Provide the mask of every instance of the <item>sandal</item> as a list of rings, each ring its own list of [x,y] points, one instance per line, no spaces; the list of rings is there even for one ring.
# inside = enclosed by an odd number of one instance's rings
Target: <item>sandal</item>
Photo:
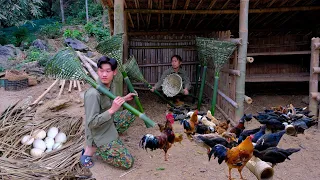
[[[92,168],[94,166],[94,162],[92,161],[91,156],[84,155],[84,149],[82,149],[82,153],[80,158],[80,162],[84,167],[88,168]]]

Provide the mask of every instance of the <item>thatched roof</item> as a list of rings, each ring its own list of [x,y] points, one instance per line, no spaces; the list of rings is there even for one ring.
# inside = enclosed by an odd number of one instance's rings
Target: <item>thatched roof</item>
[[[169,32],[198,33],[225,30],[231,30],[233,34],[237,34],[239,26],[239,16],[240,0],[151,0],[125,0],[125,10],[127,11],[128,29],[128,33],[137,32]],[[320,25],[320,0],[250,0],[249,19],[249,31],[256,32],[260,34],[264,32],[270,33],[272,31],[275,33],[283,32],[284,33],[314,33],[319,31]],[[113,4],[113,0],[102,0],[104,4],[112,10]]]

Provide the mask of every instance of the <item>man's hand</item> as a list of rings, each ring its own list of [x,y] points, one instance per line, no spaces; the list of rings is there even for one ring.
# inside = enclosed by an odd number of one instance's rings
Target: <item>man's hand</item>
[[[134,96],[138,96],[137,92],[133,93],[130,93],[123,97],[125,101],[129,101],[133,99]]]
[[[189,93],[188,89],[185,88],[183,91],[184,93],[184,95],[188,95]]]
[[[152,92],[154,92],[155,88],[156,87],[153,87],[149,90]]]
[[[115,113],[115,112],[119,110],[123,103],[125,103],[125,99],[123,97],[117,96],[113,101],[112,105],[110,109],[108,111],[110,114],[111,115]]]

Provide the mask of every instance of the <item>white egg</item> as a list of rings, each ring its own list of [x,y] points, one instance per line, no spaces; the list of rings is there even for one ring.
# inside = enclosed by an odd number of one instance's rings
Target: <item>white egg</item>
[[[46,145],[44,141],[40,139],[35,139],[33,143],[33,147],[39,149],[43,150],[44,151],[46,149]]]
[[[27,145],[31,145],[33,143],[34,139],[34,138],[29,135],[26,135],[22,137],[21,142],[22,144]]]
[[[46,132],[44,130],[40,129],[36,129],[32,134],[32,138],[33,137],[36,139],[44,139],[46,136]]]
[[[51,138],[55,138],[55,137],[58,133],[59,129],[58,131],[58,128],[54,127],[52,127],[48,130],[47,135],[47,136]]]
[[[33,150],[32,148],[30,152],[31,156],[36,157],[40,157],[43,153],[44,151],[40,149],[36,148],[33,148]]]
[[[53,150],[58,149],[59,149],[63,146],[62,145],[61,143],[55,143],[53,146]]]
[[[45,142],[47,150],[48,149],[52,149],[52,148],[54,144],[55,143],[53,138],[49,137],[46,137],[44,142]]]
[[[58,133],[55,137],[55,143],[62,143],[66,142],[67,138],[65,133],[59,132],[61,133]]]
[[[47,153],[52,151],[52,149],[47,149],[45,152]]]

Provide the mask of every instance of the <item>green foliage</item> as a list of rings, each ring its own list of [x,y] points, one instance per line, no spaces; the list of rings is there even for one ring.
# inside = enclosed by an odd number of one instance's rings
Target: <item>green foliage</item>
[[[52,39],[60,37],[62,33],[62,25],[58,22],[56,22],[54,23],[41,26],[41,28],[39,32],[39,34],[43,37],[49,38]]]
[[[4,72],[5,70],[1,65],[0,68],[0,72]]]
[[[81,32],[78,30],[74,30],[66,29],[63,35],[64,38],[74,38],[80,40],[84,39],[82,37],[82,32]]]
[[[30,19],[35,17],[39,17],[41,16],[41,12],[40,7],[43,3],[42,0],[12,0],[8,1],[1,1],[0,6],[0,17],[1,25],[4,26],[9,26],[16,25],[16,26],[24,24]]]
[[[23,27],[21,28],[17,28],[19,29],[11,34],[16,38],[16,44],[14,45],[18,46],[22,43],[21,42],[27,39],[29,35],[29,32],[27,28]]]
[[[39,65],[42,66],[46,66],[46,64],[49,58],[50,58],[50,54],[48,52],[38,49],[34,47],[32,47],[26,51],[27,55],[27,58],[22,62],[25,63],[36,61],[38,61]]]
[[[102,41],[107,39],[110,38],[110,34],[108,29],[102,28],[100,25],[99,27],[96,25],[90,22],[88,23],[84,26],[85,30],[90,36],[95,36],[98,41]]]

